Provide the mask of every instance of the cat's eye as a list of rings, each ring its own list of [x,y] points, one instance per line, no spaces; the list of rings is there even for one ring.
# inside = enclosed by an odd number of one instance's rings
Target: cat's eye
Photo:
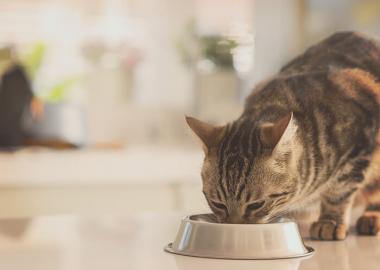
[[[225,205],[222,203],[221,203],[214,201],[211,200],[210,203],[213,207],[225,212],[226,214],[228,211],[228,210],[226,206],[227,205]]]
[[[268,196],[271,198],[276,198],[286,196],[290,194],[290,192],[284,192],[280,193],[274,193]]]
[[[265,202],[264,200],[256,202],[249,204],[246,208],[246,213],[248,213],[259,209],[264,206]]]

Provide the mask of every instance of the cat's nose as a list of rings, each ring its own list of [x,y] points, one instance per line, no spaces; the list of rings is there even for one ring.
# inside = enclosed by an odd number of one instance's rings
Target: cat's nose
[[[245,223],[244,219],[240,216],[236,215],[229,215],[226,219],[226,223],[235,224],[240,224]]]

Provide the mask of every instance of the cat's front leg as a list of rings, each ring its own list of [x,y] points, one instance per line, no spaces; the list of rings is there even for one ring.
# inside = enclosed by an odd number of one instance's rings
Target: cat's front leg
[[[339,195],[334,192],[329,192],[328,194],[324,194],[321,199],[321,212],[318,221],[313,223],[310,228],[310,235],[312,239],[317,240],[344,240],[346,237],[349,225],[349,218],[351,210],[353,198],[354,193],[356,192],[356,188],[352,188],[346,191]]]

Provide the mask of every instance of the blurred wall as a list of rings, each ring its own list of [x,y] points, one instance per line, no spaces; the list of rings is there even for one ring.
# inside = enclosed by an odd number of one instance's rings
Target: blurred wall
[[[351,29],[380,34],[380,0],[289,0],[285,1],[275,0],[256,1],[252,0],[162,0],[158,1],[150,0],[0,0],[0,44],[15,44],[21,54],[38,41],[47,45],[46,56],[39,72],[33,83],[37,94],[72,76],[79,76],[83,79],[70,94],[68,102],[80,103],[88,115],[88,125],[91,142],[116,141],[138,144],[164,143],[185,145],[192,141],[183,120],[183,114],[192,114],[217,123],[222,123],[234,119],[241,109],[245,96],[250,93],[254,85],[276,73],[282,65],[301,52],[308,46],[335,31]],[[191,66],[184,64],[178,49],[178,40],[184,35],[191,35],[188,26],[194,19],[197,23],[197,33],[205,35],[235,35],[245,31],[254,36],[254,53],[247,56],[253,58],[254,67],[242,75],[233,71],[209,72],[200,78],[195,75],[196,63]],[[195,110],[197,106],[204,109]]]
[[[266,1],[255,1],[254,25],[255,33],[255,51],[254,68],[252,73],[250,82],[251,86],[277,73],[280,67],[296,55],[303,49],[305,41],[304,0],[290,0],[286,1],[276,0],[268,0]],[[247,94],[251,91],[249,89]]]

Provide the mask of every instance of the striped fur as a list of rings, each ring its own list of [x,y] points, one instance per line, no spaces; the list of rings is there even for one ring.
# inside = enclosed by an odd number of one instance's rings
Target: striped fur
[[[346,227],[353,198],[364,186],[368,195],[380,186],[375,184],[380,175],[375,157],[380,151],[378,147],[380,120],[380,43],[361,34],[350,32],[342,32],[329,37],[311,48],[288,64],[274,77],[256,87],[246,101],[244,112],[237,120],[223,127],[217,127],[218,135],[213,134],[213,141],[202,139],[207,150],[202,173],[205,195],[213,211],[221,222],[240,223],[268,222],[300,207],[311,201],[321,200],[321,219],[313,225],[311,231],[312,237],[318,239],[343,239],[346,234]],[[262,128],[267,125],[273,125],[271,140],[275,143],[269,148]],[[279,121],[287,115],[291,115],[284,130],[277,130]],[[189,125],[198,135],[199,127],[190,120]],[[281,131],[279,140],[273,139]]]

